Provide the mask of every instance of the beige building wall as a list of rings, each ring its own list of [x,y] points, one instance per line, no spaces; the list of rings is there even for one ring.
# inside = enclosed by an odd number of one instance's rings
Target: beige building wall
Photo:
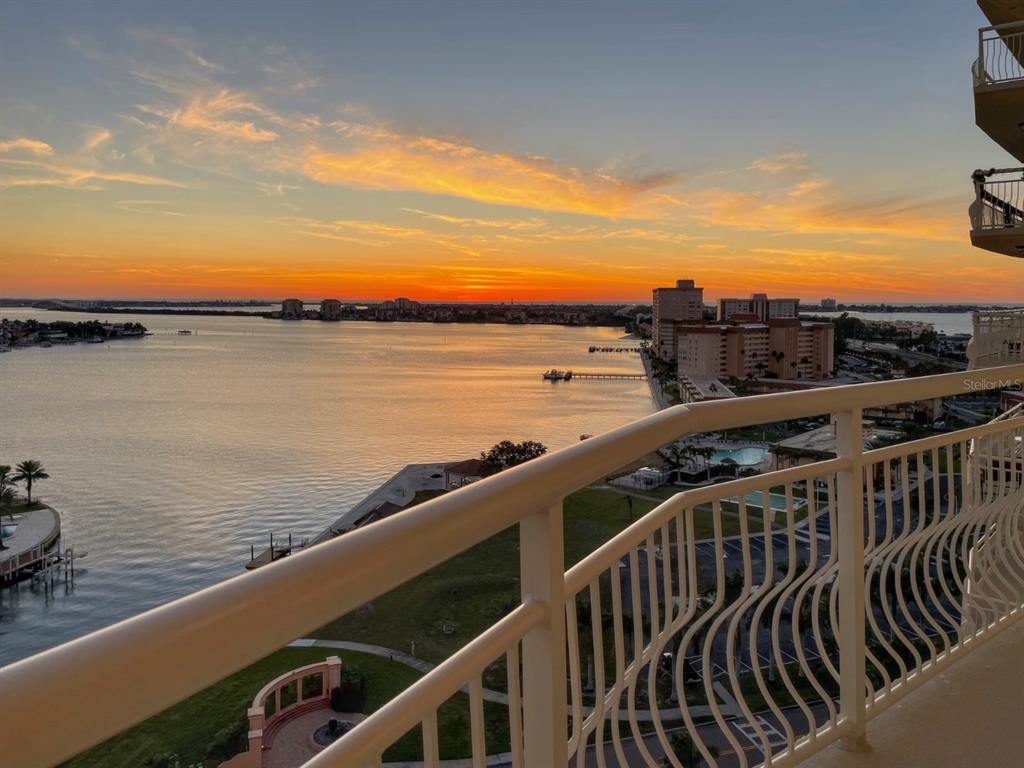
[[[754,293],[748,299],[730,298],[719,299],[718,320],[724,322],[740,317],[751,317],[763,322],[775,319],[798,318],[799,314],[799,299],[789,298],[769,299],[765,293]]]
[[[803,323],[795,318],[761,323],[694,325],[676,325],[677,368],[679,376],[737,378],[773,376],[782,379],[803,379],[818,380],[828,378],[833,370],[833,343],[834,331],[830,323]]]

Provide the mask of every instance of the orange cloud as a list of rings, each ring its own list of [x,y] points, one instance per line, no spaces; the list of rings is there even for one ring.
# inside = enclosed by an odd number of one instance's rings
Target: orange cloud
[[[54,151],[52,147],[46,142],[25,138],[19,138],[14,140],[0,141],[0,153],[23,151],[37,156],[52,155]]]
[[[375,126],[357,126],[342,124],[340,129],[346,136],[369,140],[366,144],[346,152],[331,152],[313,146],[304,157],[304,171],[309,177],[326,184],[338,184],[358,188],[415,191],[456,196],[487,203],[508,205],[546,211],[560,211],[615,218],[622,217],[652,218],[663,213],[666,199],[654,193],[656,187],[667,182],[663,177],[654,184],[634,183],[600,174],[590,173],[537,156],[492,152],[469,145],[428,137],[406,137]]]
[[[958,219],[943,212],[947,201],[912,203],[894,197],[863,201],[840,198],[831,193],[829,183],[820,179],[809,179],[798,183],[783,193],[753,192],[740,192],[718,189],[710,190],[693,200],[691,209],[696,218],[706,223],[742,230],[773,230],[778,232],[823,233],[857,233],[882,234],[936,241],[963,241],[963,229]]]

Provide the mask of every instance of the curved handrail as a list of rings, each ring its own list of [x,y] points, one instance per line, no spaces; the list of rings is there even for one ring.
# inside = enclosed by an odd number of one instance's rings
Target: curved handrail
[[[287,558],[0,669],[0,720],[15,732],[34,723],[57,720],[62,723],[61,739],[22,739],[6,744],[6,756],[16,765],[53,765],[111,736],[262,657],[335,616],[346,613],[627,464],[631,461],[690,432],[708,431],[938,397],[965,391],[968,384],[982,380],[1024,379],[1024,364],[917,378],[675,406],[466,487]],[[109,686],[111,680],[132,680],[101,708],[81,706],[95,691]],[[55,699],[40,680],[61,680],[62,696]]]

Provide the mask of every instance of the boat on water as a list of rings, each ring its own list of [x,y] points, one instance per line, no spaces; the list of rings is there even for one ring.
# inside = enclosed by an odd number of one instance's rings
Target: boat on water
[[[543,374],[543,379],[555,381],[562,380],[568,381],[572,379],[572,371],[563,371],[556,369],[551,369]]]
[[[187,329],[183,329],[178,331],[178,335],[184,335],[182,336],[192,335],[192,331]]]
[[[104,339],[97,335],[96,335],[87,340],[87,343],[96,344],[100,344],[104,343]]]
[[[49,348],[53,346],[52,342],[48,341],[42,341],[39,345],[40,347],[45,348]]]

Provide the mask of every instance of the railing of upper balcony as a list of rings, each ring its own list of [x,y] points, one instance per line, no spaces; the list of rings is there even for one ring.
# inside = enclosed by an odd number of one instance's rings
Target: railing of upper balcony
[[[1023,418],[1010,417],[974,428],[864,452],[860,412],[866,408],[951,395],[1024,379],[1024,366],[678,406],[516,468],[107,629],[0,670],[0,721],[5,727],[4,758],[19,767],[49,766],[93,745],[512,525],[519,523],[521,605],[308,763],[309,768],[379,766],[390,744],[418,728],[426,766],[437,766],[442,752],[438,723],[441,706],[468,708],[468,740],[474,767],[497,751],[514,767],[691,765],[729,754],[730,764],[790,766],[837,739],[861,740],[868,719],[1023,614],[1024,580]],[[565,496],[684,434],[835,413],[837,458],[676,494],[565,573],[561,503]]]
[[[1015,364],[1024,362],[1024,309],[977,311],[973,317],[973,334],[968,346],[967,353],[972,368],[979,368]]]
[[[1024,227],[1024,168],[999,169],[977,170],[971,175],[975,190],[975,200],[970,209],[972,230],[1003,230]]]
[[[1021,60],[1024,55],[1024,21],[981,28],[978,33],[978,57],[972,67],[975,88],[993,87],[1024,80],[1024,65]]]

